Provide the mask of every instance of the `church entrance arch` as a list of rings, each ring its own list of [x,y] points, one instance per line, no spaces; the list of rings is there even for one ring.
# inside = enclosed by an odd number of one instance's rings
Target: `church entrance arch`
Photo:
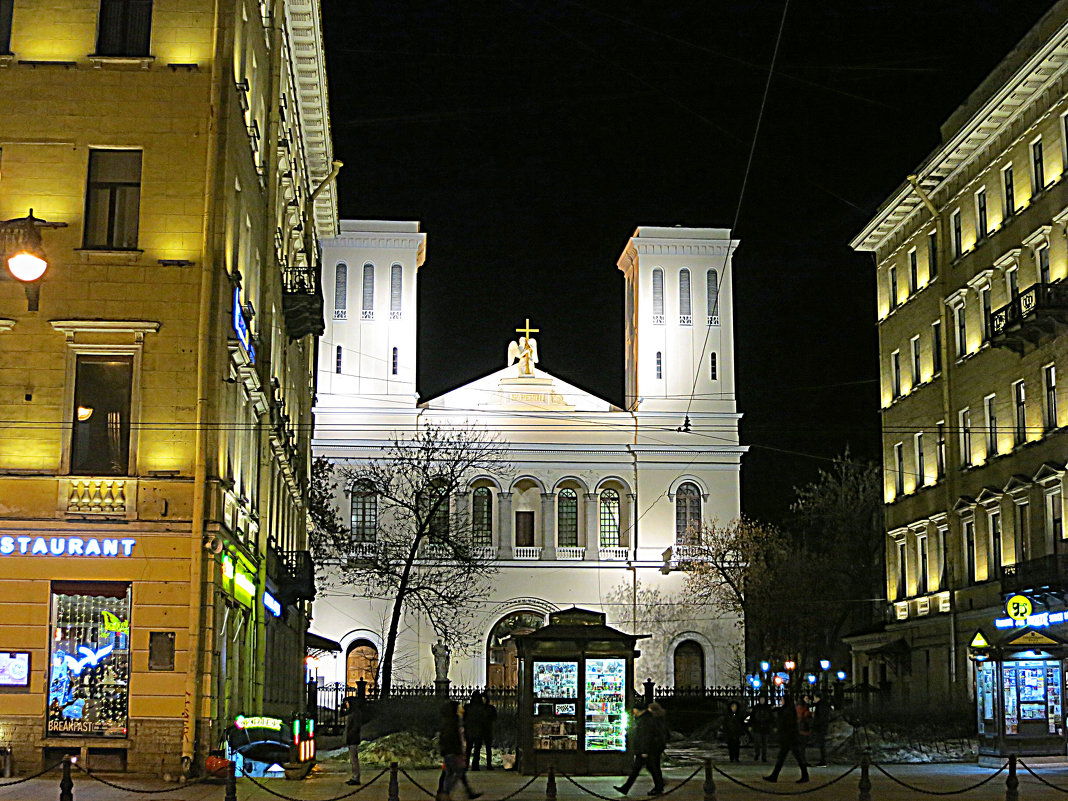
[[[362,680],[366,682],[368,689],[375,688],[377,681],[379,662],[379,653],[377,647],[367,639],[357,639],[349,645],[346,656],[346,684],[355,687],[358,681]]]
[[[518,686],[518,660],[517,651],[513,636],[528,633],[545,626],[545,616],[541,613],[525,610],[510,613],[499,620],[494,626],[489,634],[486,651],[487,665],[487,686],[513,689]]]
[[[688,687],[697,688],[705,686],[705,662],[703,649],[699,643],[693,640],[684,640],[677,645],[674,652],[674,679],[675,687]]]

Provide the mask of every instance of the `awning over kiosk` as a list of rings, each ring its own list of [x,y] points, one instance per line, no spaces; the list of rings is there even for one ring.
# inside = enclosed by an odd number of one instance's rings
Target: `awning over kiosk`
[[[341,645],[335,641],[309,631],[305,632],[305,644],[306,650],[310,655],[315,656],[332,652],[339,653],[343,650]]]

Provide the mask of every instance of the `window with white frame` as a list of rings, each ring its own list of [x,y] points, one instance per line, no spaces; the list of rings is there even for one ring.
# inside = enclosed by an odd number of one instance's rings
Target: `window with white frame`
[[[652,272],[652,299],[653,319],[652,321],[654,325],[664,325],[664,271],[660,268],[655,268]]]
[[[982,239],[989,233],[988,222],[987,193],[985,185],[975,193],[977,239]]]
[[[341,345],[337,345],[335,353],[335,374],[341,374],[342,370],[343,349]]]
[[[907,545],[903,539],[897,541],[898,582],[897,583],[897,599],[903,599],[908,597]]]
[[[350,516],[351,538],[353,543],[360,544],[368,544],[376,542],[377,536],[378,510],[378,497],[367,485],[359,484],[352,488],[350,500]]]
[[[374,294],[375,272],[374,264],[366,263],[363,268],[361,320],[374,320]]]
[[[657,351],[655,355],[655,375],[658,380],[662,379],[662,352]]]
[[[1032,179],[1032,197],[1044,191],[1045,185],[1044,160],[1042,139],[1040,137],[1031,143],[1030,151],[1031,155]]]
[[[392,347],[392,358],[391,373],[395,376],[399,374],[399,351],[398,347]]]
[[[1006,270],[1006,287],[1009,299],[1014,301],[1018,298],[1020,293],[1019,284],[1019,277],[1018,268],[1014,266]]]
[[[1029,561],[1031,552],[1030,531],[1030,503],[1026,500],[1016,500],[1014,504],[1014,542],[1016,563]]]
[[[1055,489],[1045,493],[1045,518],[1047,537],[1047,541],[1054,544],[1055,550],[1060,550],[1059,542],[1064,537],[1062,492],[1059,486]]]
[[[1003,561],[1001,513],[999,509],[989,509],[987,515],[991,557],[990,562],[990,569],[996,577],[1001,577]]]
[[[942,344],[941,329],[941,320],[936,320],[932,325],[932,354],[931,352],[933,376],[942,373],[942,353],[941,348]]]
[[[1014,444],[1018,446],[1024,444],[1027,440],[1026,403],[1026,392],[1025,383],[1022,379],[1013,383],[1013,398],[1014,416],[1013,420],[1014,426]]]
[[[921,488],[926,484],[924,442],[924,432],[921,431],[914,434],[914,457],[915,477],[916,487]]]
[[[900,397],[902,393],[900,358],[900,352],[896,350],[890,354],[890,366],[892,386],[892,396],[895,400]]]
[[[971,422],[970,409],[966,407],[958,412],[958,418],[959,439],[960,451],[960,459],[962,467],[967,467],[972,465],[972,453]]]
[[[998,455],[998,424],[997,419],[996,394],[990,394],[984,398],[984,402],[986,421],[986,448],[988,457]]]
[[[917,250],[914,248],[908,252],[908,290],[910,296],[916,293],[918,289],[918,263]]]
[[[1056,388],[1056,369],[1054,364],[1048,364],[1043,369],[1044,397],[1044,417],[1045,429],[1049,431],[1058,427],[1057,393]]]
[[[492,494],[490,488],[482,486],[475,489],[472,494],[472,509],[471,513],[472,535],[473,544],[477,546],[490,546],[492,542]]]
[[[944,478],[946,469],[947,459],[946,454],[945,421],[941,420],[936,423],[937,429],[936,454],[936,480],[940,480]]]
[[[560,547],[578,547],[578,497],[576,491],[570,488],[562,488],[558,494],[557,507],[557,542]]]
[[[132,404],[135,356],[131,353],[77,353],[75,357],[73,402],[69,470],[72,475],[125,475],[129,473]]]
[[[710,380],[718,380],[718,372],[717,353],[713,351],[709,354],[710,358]]]
[[[1040,283],[1047,284],[1051,283],[1050,260],[1050,252],[1048,243],[1044,243],[1038,247],[1035,253],[1038,270],[1038,279]]]
[[[390,320],[402,319],[402,298],[403,276],[403,267],[399,264],[392,264],[390,274]]]
[[[142,166],[142,151],[136,150],[90,149],[83,235],[83,247],[87,249],[134,250],[138,245],[139,214]]]
[[[1008,219],[1014,215],[1016,211],[1016,207],[1013,166],[1009,164],[1002,169],[1003,203],[1003,218]]]
[[[699,533],[702,522],[701,515],[701,495],[697,486],[691,482],[685,482],[677,489],[675,498],[676,514],[676,544],[697,544],[700,540]]]
[[[717,270],[713,269],[709,269],[706,273],[706,301],[707,323],[710,326],[719,325],[719,276]]]
[[[975,521],[971,516],[962,520],[962,537],[964,549],[965,567],[965,572],[968,584],[975,584],[977,580],[977,555],[976,548],[977,544],[975,534]]]
[[[929,583],[929,561],[928,538],[925,533],[917,535],[917,594],[922,595],[928,593]]]
[[[347,319],[347,265],[343,262],[339,262],[335,268],[334,307],[334,320],[343,320]]]
[[[921,382],[921,356],[919,335],[910,338],[911,363],[912,375],[912,386],[918,386]]]
[[[963,358],[967,352],[967,318],[966,307],[962,298],[959,298],[952,306],[955,334],[955,352],[956,358]]]
[[[992,333],[992,321],[991,290],[989,286],[983,286],[979,291],[980,298],[981,320],[982,329],[981,334],[983,342],[988,342]]]
[[[937,231],[930,231],[927,238],[928,244],[928,283],[938,276],[938,258],[937,235]]]
[[[599,523],[600,547],[620,547],[620,495],[615,489],[605,489],[600,493],[599,502]]]
[[[960,209],[956,209],[951,216],[952,243],[953,245],[953,258],[959,258],[963,253],[962,220]]]
[[[692,325],[692,307],[690,271],[686,268],[682,268],[679,273],[678,285],[679,293],[679,325]]]
[[[898,305],[898,285],[897,270],[896,266],[891,265],[888,270],[888,292],[889,306],[890,310],[896,309]]]
[[[904,462],[903,443],[899,442],[894,444],[894,455],[895,485],[896,497],[902,496],[905,490],[904,475]]]

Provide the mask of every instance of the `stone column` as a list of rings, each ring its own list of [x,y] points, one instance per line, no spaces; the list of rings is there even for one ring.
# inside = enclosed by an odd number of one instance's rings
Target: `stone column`
[[[498,559],[509,560],[513,558],[513,552],[514,538],[512,512],[512,492],[499,492],[497,496],[498,502],[498,516],[497,549]]]
[[[585,559],[595,561],[599,559],[598,496],[594,493],[584,493],[586,532]]]
[[[629,524],[627,534],[627,544],[633,554],[636,541],[638,515],[637,504],[637,493],[628,493],[626,496],[627,500],[628,516]]]
[[[556,559],[556,532],[555,493],[542,493],[541,511],[542,545],[541,559]]]

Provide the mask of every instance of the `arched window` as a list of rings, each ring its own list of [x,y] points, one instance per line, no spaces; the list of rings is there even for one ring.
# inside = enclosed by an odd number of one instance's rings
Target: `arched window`
[[[697,544],[699,538],[698,533],[701,526],[701,496],[698,487],[689,481],[681,485],[676,492],[676,544]]]
[[[376,687],[379,658],[378,650],[374,644],[365,639],[360,639],[353,642],[349,647],[346,659],[346,682],[349,687],[356,687],[358,681],[365,681],[368,688]]]
[[[450,528],[450,517],[449,500],[446,489],[436,488],[432,493],[430,505],[433,509],[429,521],[429,542],[436,544],[443,544],[448,540]],[[437,504],[436,508],[432,507]]]
[[[653,324],[660,325],[664,324],[664,274],[662,269],[657,268],[652,271],[652,294],[653,316]]]
[[[399,369],[399,352],[397,347],[392,348],[392,375],[398,375]]]
[[[684,640],[676,648],[673,654],[675,687],[688,687],[692,688],[703,687],[705,683],[705,676],[704,653],[700,644],[693,640]]]
[[[655,364],[656,370],[655,374],[657,379],[662,379],[662,352],[656,352]]]
[[[370,320],[374,320],[374,264],[368,263],[363,266],[362,305],[361,319]]]
[[[402,268],[400,264],[393,264],[391,267],[390,282],[390,319],[401,319],[402,301]]]
[[[717,355],[715,351],[710,353],[710,376],[711,380],[717,380],[718,376],[717,361]]]
[[[337,263],[335,270],[334,316],[334,320],[343,320],[347,319],[347,265],[344,263]]]
[[[706,274],[706,294],[707,320],[707,325],[719,325],[719,297],[718,299],[719,287],[718,272],[714,269],[709,269]]]
[[[338,345],[336,348],[336,363],[335,372],[339,375],[342,371],[342,346]]]
[[[692,320],[691,289],[690,280],[690,273],[688,269],[684,268],[679,271],[679,321],[680,325],[692,325]]]
[[[564,487],[558,494],[558,507],[557,511],[558,517],[557,533],[558,545],[562,547],[578,547],[578,500],[576,490]]]
[[[492,497],[491,490],[487,487],[479,487],[474,490],[472,500],[472,532],[473,544],[477,546],[488,546],[492,544]]]
[[[620,547],[620,500],[618,492],[613,489],[606,489],[600,495],[599,521],[600,525],[600,547]]]
[[[365,486],[355,486],[351,494],[351,537],[354,544],[375,543],[377,531],[377,496]]]
[[[505,616],[492,629],[486,644],[486,659],[487,663],[486,682],[488,687],[496,688],[515,689],[518,683],[518,661],[516,639],[518,635],[527,634],[545,625],[544,615],[531,611],[518,611]]]

